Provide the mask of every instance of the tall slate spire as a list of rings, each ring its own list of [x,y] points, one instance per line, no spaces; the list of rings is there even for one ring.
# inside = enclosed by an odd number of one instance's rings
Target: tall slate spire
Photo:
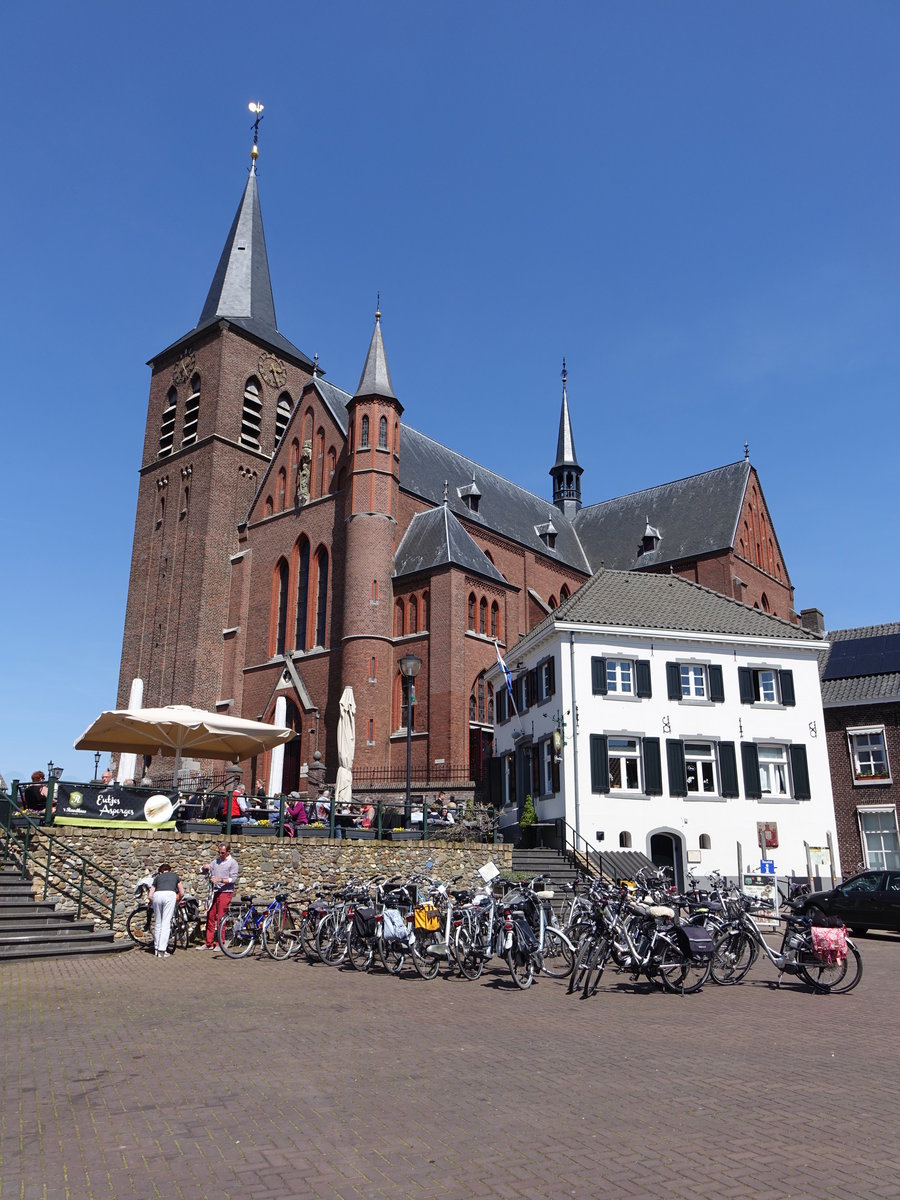
[[[251,170],[198,323],[198,327],[216,319],[236,319],[269,332],[277,330],[273,296],[260,208],[255,166]]]
[[[356,397],[377,396],[397,401],[393,390],[386,356],[380,322],[381,316],[379,303],[375,316],[375,325],[363,370],[356,393]]]
[[[577,461],[567,398],[567,373],[566,362],[564,357],[561,374],[563,386],[556,459],[550,473],[553,480],[553,504],[569,518],[573,518],[581,507],[580,479],[583,469]]]

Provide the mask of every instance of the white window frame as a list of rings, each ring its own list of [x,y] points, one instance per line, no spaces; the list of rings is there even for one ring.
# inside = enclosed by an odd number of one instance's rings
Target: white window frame
[[[770,667],[752,667],[751,672],[754,685],[755,703],[761,705],[780,706],[781,702],[778,673],[778,669]],[[771,688],[764,686],[764,677],[771,677]],[[767,691],[771,693],[767,695]]]
[[[884,725],[856,727],[846,729],[854,786],[869,786],[888,783],[892,782],[891,771]],[[882,756],[884,762],[885,774],[867,774],[862,770],[863,764],[860,757],[860,752],[863,748],[857,745],[857,738],[880,736]],[[872,753],[870,749],[866,752]]]
[[[538,690],[539,692],[538,703],[542,703],[548,699],[552,694],[549,689],[550,679],[550,673],[552,669],[552,659],[547,659],[542,662],[539,667],[538,682]]]
[[[873,870],[900,870],[900,831],[898,827],[896,806],[891,805],[861,805],[856,808],[861,847],[866,868]],[[895,837],[895,849],[885,849],[883,837],[885,830],[871,831],[882,836],[882,848],[873,856],[870,852],[866,831],[863,826],[863,816],[882,814],[892,817]],[[894,862],[888,862],[889,856],[894,856]]]
[[[554,795],[553,780],[554,753],[552,736],[539,742],[540,757],[541,791],[541,796],[550,796]]]
[[[682,744],[684,753],[686,782],[689,797],[713,797],[720,795],[717,761],[716,744],[698,739],[684,739]],[[694,777],[695,787],[691,786],[691,766],[694,766]],[[711,782],[711,787],[697,785],[707,780]]]
[[[782,743],[759,743],[757,747],[760,783],[763,801],[774,799],[790,799],[792,795],[789,757],[787,745]],[[778,784],[777,788],[772,787],[773,782]]]
[[[607,735],[607,749],[610,793],[642,793],[642,770],[641,740],[638,736],[619,735]],[[614,763],[618,764],[618,785],[614,781]],[[631,780],[628,779],[630,768]],[[614,743],[622,743],[615,747]]]
[[[706,666],[698,663],[679,662],[679,666],[682,700],[709,700],[708,676]]]
[[[607,657],[606,664],[607,695],[628,696],[635,696],[635,682],[636,668],[635,661],[630,659]]]

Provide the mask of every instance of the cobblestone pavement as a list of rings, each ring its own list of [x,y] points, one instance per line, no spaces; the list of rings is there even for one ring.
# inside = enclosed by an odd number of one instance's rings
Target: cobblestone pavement
[[[498,969],[476,983],[441,975],[432,982],[255,958],[238,963],[191,949],[163,961],[142,953],[0,965],[3,1070],[0,1097],[0,1198],[23,1200],[238,1200],[467,1200],[521,1197],[712,1198],[789,1197],[793,1200],[900,1197],[900,1074],[896,1067],[898,937],[863,939],[865,973],[859,988],[848,996],[817,996],[790,984],[773,990],[774,971],[758,963],[744,985],[676,998],[612,974],[590,1000],[566,996],[564,983],[544,978],[522,993]]]

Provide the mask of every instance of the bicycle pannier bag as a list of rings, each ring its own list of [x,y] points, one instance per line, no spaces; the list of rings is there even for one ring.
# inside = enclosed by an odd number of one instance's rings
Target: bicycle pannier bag
[[[713,940],[706,926],[682,925],[676,927],[675,932],[676,944],[684,956],[693,960],[706,960],[712,957],[714,946]]]
[[[371,907],[357,907],[354,912],[354,921],[353,926],[354,932],[358,937],[367,938],[372,938],[375,934],[375,910]]]
[[[382,914],[383,920],[384,940],[389,941],[406,941],[408,937],[408,929],[405,921],[399,910],[393,908],[385,907]]]
[[[846,958],[847,952],[846,932],[844,928],[827,928],[814,926],[810,930],[814,955],[819,961],[827,964],[840,963]]]
[[[519,952],[523,954],[530,954],[534,952],[538,949],[538,942],[536,937],[527,920],[523,914],[517,913],[513,917],[514,923],[516,927],[518,948]]]
[[[418,905],[414,911],[414,925],[416,930],[421,930],[429,932],[435,932],[439,930],[440,926],[440,916],[437,908],[431,905]]]

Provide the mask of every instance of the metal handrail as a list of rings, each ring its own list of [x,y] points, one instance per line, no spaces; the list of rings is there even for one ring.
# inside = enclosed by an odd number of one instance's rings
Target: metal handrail
[[[13,862],[20,870],[22,879],[26,879],[30,867],[32,880],[43,879],[43,890],[40,899],[46,899],[51,889],[65,900],[76,903],[76,919],[80,919],[84,910],[113,929],[116,906],[117,880],[114,876],[68,845],[20,807],[16,799],[18,795],[18,781],[14,781],[11,796],[0,798],[8,803],[0,805],[0,835],[4,860]]]
[[[593,876],[600,878],[604,877],[602,853],[594,847],[570,825],[562,818],[556,818],[557,836],[560,847],[566,853],[571,853],[575,864]]]

